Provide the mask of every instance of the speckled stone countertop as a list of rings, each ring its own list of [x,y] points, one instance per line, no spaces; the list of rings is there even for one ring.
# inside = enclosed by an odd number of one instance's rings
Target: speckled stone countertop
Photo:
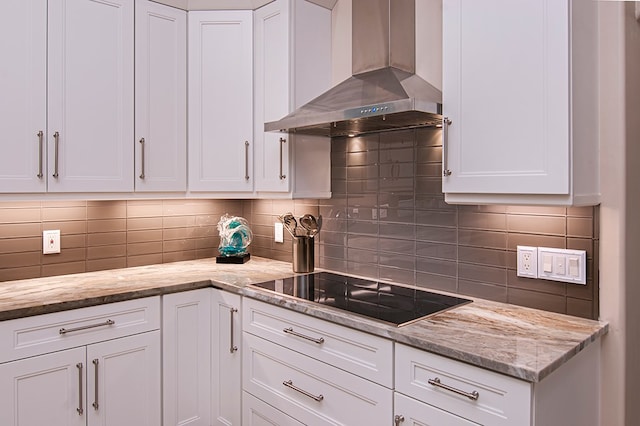
[[[125,300],[213,286],[351,327],[478,366],[532,382],[540,381],[592,342],[596,341],[609,330],[606,323],[473,298],[474,302],[430,317],[400,328],[336,309],[246,286],[250,284],[291,276],[293,272],[289,263],[254,257],[244,265],[216,264],[214,259],[208,259],[45,278],[4,282],[0,284],[0,321]]]

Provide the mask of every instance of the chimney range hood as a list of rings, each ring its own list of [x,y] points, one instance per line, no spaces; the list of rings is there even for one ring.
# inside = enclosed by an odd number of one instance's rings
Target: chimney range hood
[[[415,74],[415,0],[352,0],[352,23],[352,76],[278,121],[265,123],[265,131],[277,131],[334,137],[428,126],[438,126],[442,124],[442,92]]]

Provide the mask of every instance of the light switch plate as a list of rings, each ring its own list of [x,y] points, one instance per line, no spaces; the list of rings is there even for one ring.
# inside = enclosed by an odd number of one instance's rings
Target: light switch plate
[[[47,230],[43,232],[43,254],[53,254],[60,253],[60,230]]]
[[[275,222],[274,225],[274,241],[277,243],[282,243],[284,242],[284,238],[283,223],[281,222]]]
[[[538,278],[549,280],[565,282],[586,285],[586,251],[582,250],[562,249],[542,247],[538,247]]]

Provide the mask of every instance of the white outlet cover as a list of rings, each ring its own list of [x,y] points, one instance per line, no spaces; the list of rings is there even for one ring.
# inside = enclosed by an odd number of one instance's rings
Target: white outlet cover
[[[517,276],[531,278],[538,278],[538,248],[530,246],[517,246]]]
[[[43,232],[43,254],[55,254],[60,253],[60,230],[47,230]]]
[[[281,222],[275,222],[274,225],[274,241],[277,243],[284,243],[284,238],[283,223]]]

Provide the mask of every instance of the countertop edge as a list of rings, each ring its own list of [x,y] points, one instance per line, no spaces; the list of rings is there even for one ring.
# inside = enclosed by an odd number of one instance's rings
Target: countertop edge
[[[181,283],[179,277],[177,285],[170,281],[160,285],[148,284],[137,287],[133,285],[131,290],[104,287],[106,294],[97,294],[84,298],[80,292],[71,299],[49,300],[41,304],[0,311],[0,321],[4,321],[123,301],[212,287],[282,307],[314,317],[404,344],[458,361],[533,383],[541,381],[591,344],[607,333],[610,327],[606,322],[589,320],[594,323],[586,323],[581,332],[566,338],[566,343],[555,348],[551,345],[547,345],[549,349],[546,357],[542,359],[540,368],[526,363],[500,359],[489,354],[473,353],[468,347],[437,338],[438,326],[442,331],[451,326],[453,331],[458,330],[465,332],[458,324],[439,319],[427,320],[421,325],[409,325],[399,328],[395,326],[345,311],[303,300],[285,296],[250,287],[251,280],[237,280],[233,271],[226,275],[212,278],[200,277],[184,277]],[[580,318],[569,317],[565,324],[577,324]],[[484,301],[479,307],[479,311],[487,310],[487,303],[494,303]],[[555,321],[554,313],[546,313],[546,318]],[[285,272],[277,270],[270,275],[278,275]],[[542,314],[536,316],[543,318],[544,311],[535,311]],[[516,307],[514,312],[520,312],[521,307]],[[528,324],[538,327],[536,322]],[[507,309],[499,305],[502,310]]]

